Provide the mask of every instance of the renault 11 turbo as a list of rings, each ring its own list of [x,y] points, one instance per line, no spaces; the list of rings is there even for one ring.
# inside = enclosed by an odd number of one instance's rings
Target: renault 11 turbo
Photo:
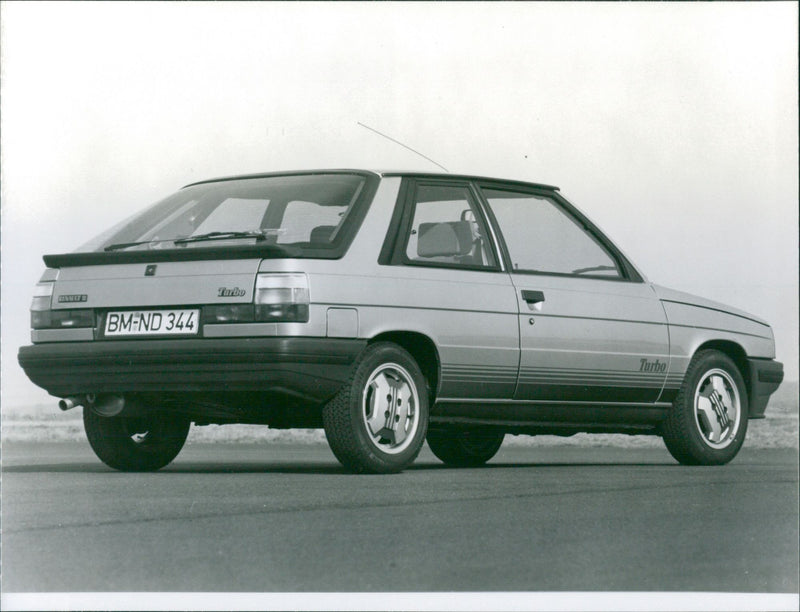
[[[495,455],[507,434],[623,433],[661,436],[673,457],[682,464],[724,464],[732,460],[744,442],[749,420],[763,418],[769,397],[783,380],[783,365],[775,360],[773,331],[764,320],[731,307],[653,284],[592,222],[551,185],[473,176],[352,170],[323,170],[241,176],[192,183],[70,253],[43,256],[46,269],[36,287],[31,309],[32,345],[20,347],[19,362],[31,380],[59,399],[62,410],[82,406],[86,435],[97,456],[110,467],[127,471],[156,470],[170,463],[183,447],[191,424],[259,424],[277,428],[323,428],[333,453],[349,471],[378,473],[399,472],[413,463],[425,441],[438,458],[453,466],[480,466]]]

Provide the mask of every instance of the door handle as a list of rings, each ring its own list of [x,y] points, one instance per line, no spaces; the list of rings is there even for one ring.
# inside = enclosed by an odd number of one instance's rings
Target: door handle
[[[531,305],[537,304],[541,303],[545,301],[545,297],[543,291],[533,290],[522,290],[521,295],[524,301]]]

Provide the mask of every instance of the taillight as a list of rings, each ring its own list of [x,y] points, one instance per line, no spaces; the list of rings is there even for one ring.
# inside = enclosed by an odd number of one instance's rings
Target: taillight
[[[223,304],[202,306],[202,323],[289,322],[307,322],[309,318],[309,288],[307,276],[303,273],[263,273],[256,276],[253,304]]]
[[[255,320],[259,321],[304,322],[309,321],[309,305],[310,297],[308,279],[305,273],[265,273],[257,275],[254,292]]]
[[[35,285],[30,311],[39,313],[49,311],[51,307],[52,298],[54,283],[53,281],[40,281]]]
[[[94,319],[94,311],[91,309],[80,309],[78,310],[57,310],[51,311],[51,327],[57,328],[62,327],[93,327],[95,322]]]
[[[254,304],[234,304],[212,305],[203,306],[202,311],[202,323],[243,323],[254,322]]]
[[[43,281],[38,282],[35,287],[32,301],[30,309],[31,315],[31,327],[35,329],[46,328],[51,327],[51,313],[52,315],[51,306],[54,283],[53,281]]]
[[[58,271],[53,269],[47,269],[35,287],[30,310],[31,314],[31,328],[36,329],[67,328],[78,327],[94,327],[94,311],[90,309],[62,310],[52,310],[52,298],[55,281],[58,275]]]

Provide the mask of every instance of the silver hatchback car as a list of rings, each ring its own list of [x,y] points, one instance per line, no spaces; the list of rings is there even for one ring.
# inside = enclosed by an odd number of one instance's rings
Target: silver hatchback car
[[[473,176],[345,170],[324,170],[232,177],[191,184],[69,254],[48,255],[31,307],[32,345],[20,348],[19,361],[31,380],[59,399],[62,410],[81,405],[88,440],[101,461],[118,470],[155,470],[176,458],[192,424],[249,423],[281,428],[323,428],[333,452],[343,465],[355,472],[398,472],[413,463],[426,439],[434,454],[449,465],[482,465],[497,452],[506,434],[626,433],[662,436],[671,455],[684,464],[725,464],[742,447],[749,419],[763,418],[768,399],[783,379],[783,365],[775,361],[773,332],[766,322],[733,308],[653,284],[592,223],[552,186]]]

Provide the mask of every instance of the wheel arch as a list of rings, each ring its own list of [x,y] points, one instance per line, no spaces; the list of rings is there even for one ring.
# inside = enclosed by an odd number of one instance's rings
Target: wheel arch
[[[400,346],[410,353],[417,363],[426,379],[429,389],[429,403],[432,405],[438,392],[440,378],[441,364],[437,348],[433,340],[424,333],[400,330],[383,332],[369,339],[368,344],[373,344],[379,342],[391,342]]]
[[[750,399],[752,395],[750,369],[746,352],[742,346],[735,342],[727,340],[709,340],[700,345],[695,352],[695,355],[701,351],[706,350],[716,350],[728,356],[734,363],[738,369],[744,381],[748,399],[748,413],[749,411]]]

